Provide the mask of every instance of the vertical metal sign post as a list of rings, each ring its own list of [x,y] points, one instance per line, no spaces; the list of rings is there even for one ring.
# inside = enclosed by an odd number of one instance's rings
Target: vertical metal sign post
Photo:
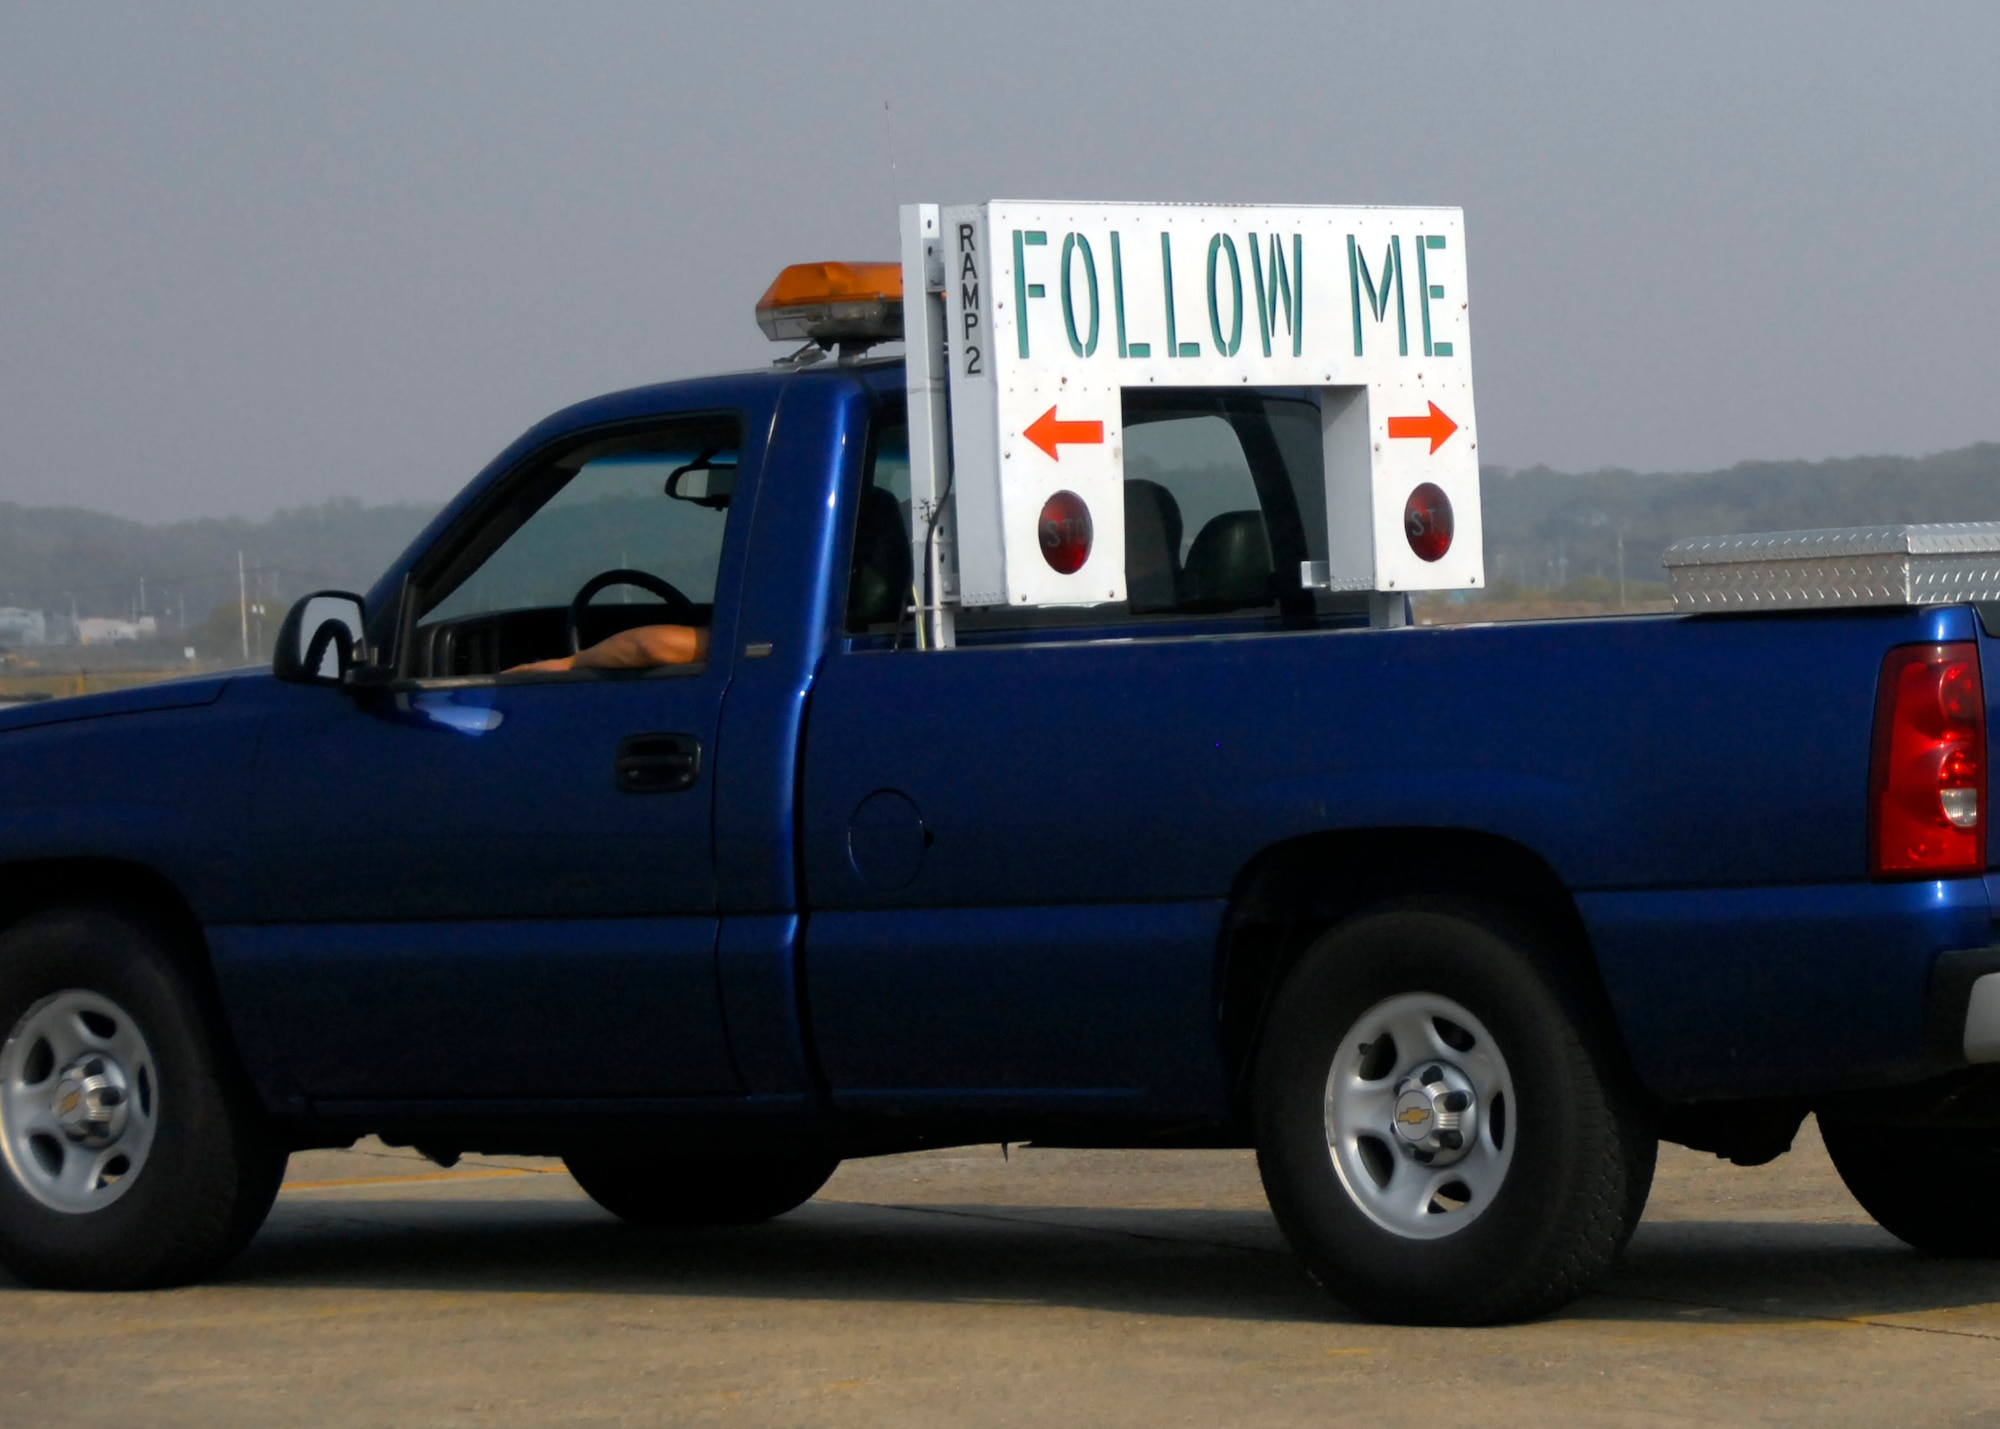
[[[904,209],[906,292],[914,290],[912,239],[920,235],[942,258],[942,275],[926,272],[924,340],[911,346],[911,401],[933,397],[938,357],[930,317],[942,320],[959,598],[965,606],[1091,604],[1124,599],[1122,393],[1132,388],[1313,388],[1320,399],[1326,478],[1326,562],[1309,561],[1301,585],[1378,594],[1384,624],[1410,591],[1476,588],[1484,584],[1463,217],[1458,209],[1015,202],[943,207],[932,239],[927,206]],[[929,280],[941,276],[941,304],[931,307]],[[913,481],[920,462],[913,405]]]
[[[957,600],[956,567],[950,548],[955,525],[945,507],[950,488],[949,407],[945,370],[945,276],[939,244],[939,207],[934,204],[902,205],[900,215],[911,502],[912,567],[919,648],[948,649],[955,643],[951,602]]]

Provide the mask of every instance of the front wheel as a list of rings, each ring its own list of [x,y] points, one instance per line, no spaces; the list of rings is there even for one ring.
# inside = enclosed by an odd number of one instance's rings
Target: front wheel
[[[137,919],[87,907],[36,914],[0,936],[0,1193],[0,1261],[29,1284],[56,1288],[117,1289],[164,1285],[200,1278],[241,1249],[268,1214],[286,1162],[221,1042],[219,1025],[192,990],[161,936]]]
[[[2000,1258],[2000,1226],[1993,1214],[1992,1191],[2000,1172],[2000,1133],[1993,1130],[1914,1128],[1850,1124],[1821,1120],[1821,1135],[1835,1168],[1854,1197],[1879,1225],[1916,1249],[1941,1257]]]
[[[566,1166],[583,1190],[603,1208],[629,1221],[656,1226],[687,1227],[753,1224],[787,1213],[812,1198],[836,1170],[838,1159],[820,1155],[635,1156],[606,1153],[578,1153],[565,1158]]]
[[[1275,1215],[1311,1272],[1341,1300],[1371,1318],[1412,1323],[1478,1324],[1520,1319],[1553,1309],[1583,1292],[1607,1269],[1637,1223],[1650,1183],[1657,1147],[1638,1095],[1535,932],[1492,910],[1440,901],[1408,904],[1367,914],[1328,932],[1307,951],[1282,987],[1258,1060],[1254,1088],[1259,1166]]]

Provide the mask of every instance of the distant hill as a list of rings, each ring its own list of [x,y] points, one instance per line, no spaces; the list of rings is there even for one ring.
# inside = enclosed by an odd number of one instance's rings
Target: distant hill
[[[1551,590],[1591,577],[1616,580],[1621,532],[1627,578],[1633,582],[1664,583],[1660,555],[1671,542],[1694,536],[1916,522],[2000,520],[2000,444],[1982,444],[1921,458],[1868,457],[1812,462],[1745,462],[1722,471],[1643,475],[1621,469],[1569,475],[1542,468],[1481,471],[1489,584]]]
[[[164,638],[195,632],[222,606],[235,618],[240,551],[250,598],[281,606],[300,593],[319,588],[366,589],[436,512],[425,504],[366,506],[350,498],[278,513],[267,520],[213,519],[151,525],[75,508],[38,508],[0,502],[0,605],[43,609],[53,615],[156,616]]]
[[[1904,521],[2000,520],[2000,444],[1985,443],[1923,458],[1870,457],[1814,462],[1754,462],[1712,472],[1647,474],[1615,470],[1566,475],[1543,467],[1482,472],[1488,575],[1496,591],[1553,591],[1597,599],[1618,574],[1618,540],[1623,535],[1626,576],[1636,595],[1663,582],[1659,555],[1671,541],[1694,535],[1858,525]],[[192,639],[213,615],[215,639],[236,628],[237,552],[243,552],[251,598],[269,603],[271,620],[295,595],[317,588],[366,589],[434,513],[428,505],[365,506],[353,500],[335,500],[261,520],[213,519],[150,525],[73,508],[36,508],[0,503],[0,604],[86,615],[133,616],[143,600],[168,640]]]

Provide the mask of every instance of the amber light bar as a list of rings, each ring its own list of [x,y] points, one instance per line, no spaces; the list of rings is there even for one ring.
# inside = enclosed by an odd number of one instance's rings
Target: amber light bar
[[[900,339],[903,335],[901,266],[896,263],[850,262],[831,261],[790,265],[783,270],[758,301],[755,309],[759,326],[773,341],[872,342]]]

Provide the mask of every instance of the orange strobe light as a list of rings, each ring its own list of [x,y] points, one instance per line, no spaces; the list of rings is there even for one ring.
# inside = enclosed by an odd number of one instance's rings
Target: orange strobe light
[[[757,323],[772,341],[807,340],[829,345],[837,342],[867,344],[903,337],[901,266],[897,263],[829,262],[794,264],[784,269],[756,304]]]

